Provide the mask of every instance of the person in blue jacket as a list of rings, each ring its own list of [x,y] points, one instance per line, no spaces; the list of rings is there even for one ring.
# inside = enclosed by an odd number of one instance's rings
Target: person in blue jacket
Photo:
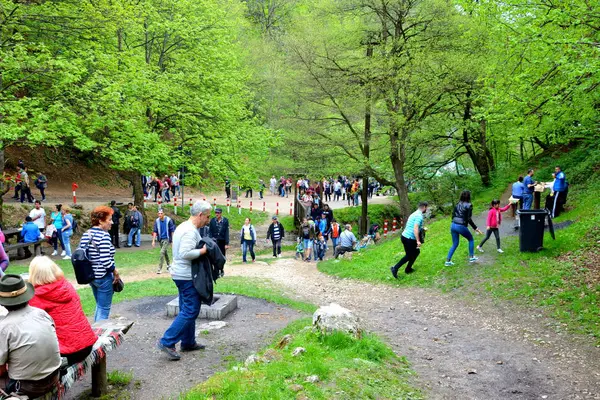
[[[564,211],[563,207],[566,201],[566,194],[568,189],[568,185],[565,174],[558,165],[555,168],[555,178],[553,186],[554,199],[551,212],[552,212],[552,218],[559,216],[560,212]]]
[[[27,216],[25,220],[25,223],[22,228],[21,234],[21,238],[23,243],[34,243],[38,241],[40,237],[40,231],[38,226],[33,222],[31,217]],[[25,254],[27,258],[31,257],[31,252],[27,246],[25,249]]]
[[[527,174],[524,179],[523,183],[524,187],[523,194],[523,210],[530,210],[532,206],[535,182],[532,177],[534,172],[534,169],[529,169]]]
[[[521,209],[523,206],[523,195],[525,188],[523,181],[524,180],[523,176],[519,176],[517,181],[512,184],[512,194],[511,192],[513,198],[519,201],[511,204],[512,212],[513,217],[515,217],[517,209]]]

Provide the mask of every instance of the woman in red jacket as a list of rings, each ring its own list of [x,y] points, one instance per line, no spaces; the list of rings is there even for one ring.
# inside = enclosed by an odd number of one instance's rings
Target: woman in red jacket
[[[97,336],[93,331],[89,322],[83,312],[79,296],[72,285],[64,277],[63,271],[48,256],[37,256],[31,262],[29,268],[29,282],[35,287],[35,296],[28,302],[31,306],[39,308],[47,312],[54,320],[61,356],[66,357],[69,365],[83,361],[91,352]]]
[[[510,203],[504,207],[500,208],[500,200],[493,200],[491,203],[491,207],[488,213],[487,220],[487,229],[485,237],[477,248],[478,251],[483,252],[482,246],[491,236],[492,232],[494,234],[496,241],[497,247],[497,251],[500,253],[504,253],[500,245],[499,228],[501,224],[502,220],[502,212],[506,211],[511,207]]]

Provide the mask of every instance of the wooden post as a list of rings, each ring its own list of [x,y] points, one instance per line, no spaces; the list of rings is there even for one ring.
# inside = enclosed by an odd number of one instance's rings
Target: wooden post
[[[106,361],[106,357],[102,357],[97,364],[92,365],[92,386],[91,393],[92,397],[100,397],[107,393],[108,384],[107,383]]]

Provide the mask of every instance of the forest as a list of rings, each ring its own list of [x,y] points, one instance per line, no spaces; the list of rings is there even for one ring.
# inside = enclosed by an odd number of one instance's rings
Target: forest
[[[599,140],[600,3],[596,0],[551,1],[385,0],[0,0],[0,164],[4,165],[4,149],[8,146],[56,146],[113,168],[133,183],[137,202],[142,203],[140,173],[168,171],[185,166],[189,184],[202,185],[205,180],[230,177],[244,185],[254,185],[260,177],[297,173],[318,177],[340,174],[375,178],[384,185],[396,188],[403,215],[410,213],[409,191],[435,186],[462,176],[477,177],[477,185],[490,186],[502,169],[558,145],[585,145]],[[5,173],[2,192],[10,189],[9,175]]]

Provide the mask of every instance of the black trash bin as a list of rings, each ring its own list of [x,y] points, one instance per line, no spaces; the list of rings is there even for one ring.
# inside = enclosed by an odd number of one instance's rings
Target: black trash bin
[[[548,221],[548,225],[551,236],[555,239],[551,216],[548,210],[537,209],[535,210],[519,210],[517,211],[520,223],[519,234],[521,252],[536,252],[543,249],[543,243],[546,218]]]

